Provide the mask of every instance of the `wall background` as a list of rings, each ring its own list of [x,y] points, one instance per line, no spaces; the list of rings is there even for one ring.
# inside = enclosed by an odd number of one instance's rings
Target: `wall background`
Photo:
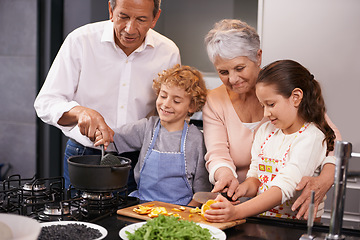
[[[5,175],[9,165],[11,168],[8,173],[16,171],[28,178],[34,176],[36,169],[36,117],[33,107],[33,101],[36,95],[37,79],[37,0],[1,0],[0,3],[0,103],[0,164],[6,164],[2,167],[1,176]]]
[[[263,60],[263,66],[275,60],[288,58],[296,60],[309,69],[321,84],[329,116],[341,132],[343,140],[353,143],[353,151],[360,152],[360,106],[360,83],[359,79],[360,73],[360,29],[358,25],[360,21],[360,1],[354,0],[339,1],[335,0],[321,0],[313,1],[309,0],[297,1],[276,0],[270,1],[260,0],[259,19],[259,32],[262,38]],[[354,159],[349,165],[360,172],[360,159]]]

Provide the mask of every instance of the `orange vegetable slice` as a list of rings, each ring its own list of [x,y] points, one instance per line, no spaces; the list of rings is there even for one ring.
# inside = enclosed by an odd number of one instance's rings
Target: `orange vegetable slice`
[[[206,221],[206,218],[204,216],[205,212],[210,209],[212,208],[210,206],[214,203],[216,203],[220,201],[216,201],[211,199],[209,200],[205,203],[202,205],[201,210],[201,215]]]
[[[198,208],[200,207],[195,207],[197,208],[192,208],[190,209],[190,213],[199,213],[200,214],[201,213],[201,209]]]
[[[180,212],[183,211],[177,208],[173,208],[170,210]]]
[[[142,215],[147,214],[151,212],[152,208],[147,206],[138,205],[138,207],[134,208],[133,211],[137,213]]]
[[[154,218],[152,217],[156,217],[160,214],[167,215],[168,213],[165,207],[153,207],[151,211],[148,215],[149,217]]]

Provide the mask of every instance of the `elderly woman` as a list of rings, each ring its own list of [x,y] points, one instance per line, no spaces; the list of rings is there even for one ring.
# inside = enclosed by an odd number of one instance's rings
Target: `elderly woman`
[[[259,37],[254,29],[242,21],[225,19],[215,24],[214,28],[210,30],[205,39],[208,55],[215,67],[223,84],[219,87],[209,92],[206,104],[203,109],[203,129],[207,153],[205,157],[210,182],[214,185],[213,192],[220,192],[227,191],[227,195],[231,197],[239,183],[244,181],[251,161],[251,147],[255,133],[259,126],[269,120],[264,117],[263,109],[255,94],[255,85],[260,69],[262,57]],[[297,190],[304,189],[302,194],[293,205],[292,209],[296,210],[302,204],[296,218],[307,217],[307,211],[309,203],[311,190],[315,190],[315,211],[320,211],[323,207],[323,199],[333,182],[335,168],[333,164],[326,164],[318,177],[304,177],[298,185]],[[337,137],[340,138],[340,134],[329,118],[325,116],[328,122],[335,132]],[[329,156],[324,161],[334,163],[334,156]]]

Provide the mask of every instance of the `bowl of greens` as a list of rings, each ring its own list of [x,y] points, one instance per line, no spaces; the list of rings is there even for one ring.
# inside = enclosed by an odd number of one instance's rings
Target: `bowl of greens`
[[[145,239],[149,240],[162,239],[174,239],[181,240],[185,239],[208,240],[225,240],[226,236],[223,231],[215,227],[200,223],[196,223],[191,221],[183,220],[178,217],[172,216],[165,216],[160,214],[158,217],[142,222],[132,224],[125,227],[120,230],[119,235],[123,240],[139,240]]]

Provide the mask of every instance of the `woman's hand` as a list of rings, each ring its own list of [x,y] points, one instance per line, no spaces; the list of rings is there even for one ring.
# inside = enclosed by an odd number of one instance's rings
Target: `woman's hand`
[[[227,192],[228,197],[232,197],[235,192],[235,191],[239,184],[238,180],[235,177],[230,169],[226,167],[221,167],[215,171],[215,181],[216,179],[215,185],[212,191],[213,192]],[[236,200],[238,198],[236,198],[232,200]]]
[[[212,204],[211,207],[212,209],[207,210],[204,215],[205,218],[210,222],[226,222],[231,221],[237,219],[237,214],[235,213],[236,207],[224,197],[220,195],[219,194],[215,200],[220,202]]]
[[[334,181],[334,177],[335,167],[333,164],[325,164],[322,170],[320,175],[317,177],[303,177],[298,185],[297,184],[296,190],[299,191],[303,190],[301,195],[297,199],[294,203],[292,207],[292,211],[294,211],[300,207],[299,211],[296,218],[300,219],[303,216],[306,220],[308,217],[308,210],[310,202],[311,191],[313,190],[315,191],[314,208],[314,213],[316,213],[319,205],[322,201],[325,195],[332,185]]]

